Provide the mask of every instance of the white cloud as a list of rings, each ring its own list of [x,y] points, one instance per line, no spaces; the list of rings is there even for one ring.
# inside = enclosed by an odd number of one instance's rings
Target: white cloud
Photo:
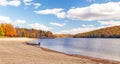
[[[94,27],[94,25],[88,25],[82,24],[82,27]]]
[[[113,26],[120,25],[120,21],[97,21],[102,25]]]
[[[48,27],[42,24],[36,23],[32,24],[30,24],[30,27],[38,30],[40,29],[43,30],[47,30],[45,31],[52,29],[51,27]]]
[[[0,6],[9,6],[7,5],[12,6],[16,6],[16,7],[20,5],[21,3],[21,1],[19,0],[1,0],[0,2]]]
[[[26,28],[24,27],[28,28],[27,27],[36,29],[40,30],[39,29],[43,30],[47,30],[45,31],[52,29],[51,27],[48,27],[42,24],[36,23],[30,24],[26,22],[28,21],[19,19],[18,20],[12,21],[10,17],[4,16],[0,16],[0,23],[10,23],[17,27],[21,27]],[[25,26],[25,24],[26,24],[26,25]]]
[[[30,6],[33,5],[36,10],[38,8],[42,5],[40,3],[36,3],[32,1],[34,0],[23,0],[23,1],[26,6]]]
[[[33,3],[33,5],[34,5],[36,9],[40,7],[42,5],[39,3]]]
[[[50,22],[51,25],[53,25],[57,26],[62,27],[66,25],[66,23],[62,23],[62,24],[54,22]]]
[[[60,12],[55,15],[59,18],[65,18],[65,12]]]
[[[10,23],[14,25],[16,27],[24,27],[24,28],[28,26],[24,24],[28,23],[24,20],[19,19],[14,21],[12,21],[10,17],[4,16],[0,16],[0,23]]]
[[[23,0],[24,3],[31,2],[34,0]]]
[[[74,28],[70,30],[65,30],[58,32],[56,33],[58,34],[62,34],[60,33],[65,34],[74,34],[86,32],[91,31],[96,29],[98,28],[93,27],[91,28]]]
[[[10,18],[11,17],[1,16],[0,17],[0,23],[11,23],[12,22]]]
[[[17,24],[23,24],[28,23],[24,20],[18,19],[19,20],[15,20],[14,23]]]
[[[52,14],[58,17],[59,18],[65,18],[65,12],[62,11],[65,9],[59,8],[55,8],[53,9],[49,9],[37,11],[33,11],[37,14],[46,14],[44,15]]]
[[[31,2],[34,0],[24,0],[22,1],[26,4],[24,5],[31,5]]]
[[[67,16],[66,14],[67,18],[75,20],[85,20],[89,21],[98,20],[120,20],[120,2],[107,2],[109,3],[99,4],[93,4],[87,7],[77,8],[73,8],[67,11]]]
[[[74,28],[69,30],[65,30],[61,31],[55,33],[57,34],[74,34],[87,32],[95,30],[102,28],[108,27],[110,26],[101,26],[99,27],[86,27],[80,28],[82,27],[76,28]]]

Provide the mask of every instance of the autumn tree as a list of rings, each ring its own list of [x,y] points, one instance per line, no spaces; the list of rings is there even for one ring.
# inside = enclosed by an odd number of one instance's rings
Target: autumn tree
[[[2,23],[1,26],[2,29],[5,34],[5,36],[15,36],[16,34],[16,30],[12,24]]]
[[[21,36],[23,37],[27,36],[25,34],[25,29],[23,29],[25,28],[21,29]]]
[[[52,32],[48,31],[46,33],[47,38],[52,38],[53,36],[52,37]]]
[[[11,24],[3,23],[1,24],[0,25],[0,36],[5,36],[12,37],[16,36],[14,37],[25,37],[38,38],[52,38],[52,32],[48,31],[47,32],[42,30],[31,29],[23,28],[13,28],[15,27]]]
[[[45,36],[45,32],[41,30],[39,30],[39,34],[40,38],[43,38]]]
[[[1,27],[5,35],[6,35],[6,31],[7,27],[6,28],[6,23],[1,23],[3,24],[0,24]]]
[[[5,34],[0,26],[0,36],[4,36]]]
[[[11,37],[16,35],[16,30],[12,24],[6,24],[6,34],[7,36],[11,36]]]

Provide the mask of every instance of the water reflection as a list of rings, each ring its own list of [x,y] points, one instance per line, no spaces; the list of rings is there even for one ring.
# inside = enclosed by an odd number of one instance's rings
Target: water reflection
[[[90,38],[67,38],[61,39],[63,38],[58,38],[56,39],[43,39],[39,40],[41,41],[41,46],[47,48],[58,51],[71,54],[78,54],[83,55],[96,57],[101,58],[107,59],[116,60],[120,61],[120,39],[106,39],[92,38],[94,39]]]

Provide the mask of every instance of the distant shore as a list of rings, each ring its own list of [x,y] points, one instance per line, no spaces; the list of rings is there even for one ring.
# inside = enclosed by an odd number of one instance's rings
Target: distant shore
[[[66,54],[64,53],[59,52],[44,48],[40,47],[39,47],[28,45],[24,42],[35,40],[36,39],[30,38],[0,38],[0,64],[120,64],[120,62],[109,60],[101,59],[90,57],[79,55]]]

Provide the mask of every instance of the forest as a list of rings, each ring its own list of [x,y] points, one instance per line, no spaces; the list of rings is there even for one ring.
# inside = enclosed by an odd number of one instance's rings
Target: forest
[[[46,31],[33,29],[21,28],[14,27],[12,24],[5,23],[1,23],[3,24],[0,24],[0,37],[23,37],[36,38],[53,38],[53,35],[51,31]]]
[[[104,28],[101,29],[88,32],[75,34],[76,35],[68,34],[56,34],[52,35],[54,34],[50,31],[46,31],[33,29],[21,28],[15,27],[11,24],[5,23],[1,23],[0,26],[0,37],[22,37],[37,38],[66,38],[70,37],[79,38],[120,38],[120,26],[116,26]]]
[[[120,26],[115,26],[111,27],[103,28],[101,29],[92,31],[83,33],[76,34],[72,37],[77,38],[120,38]]]

